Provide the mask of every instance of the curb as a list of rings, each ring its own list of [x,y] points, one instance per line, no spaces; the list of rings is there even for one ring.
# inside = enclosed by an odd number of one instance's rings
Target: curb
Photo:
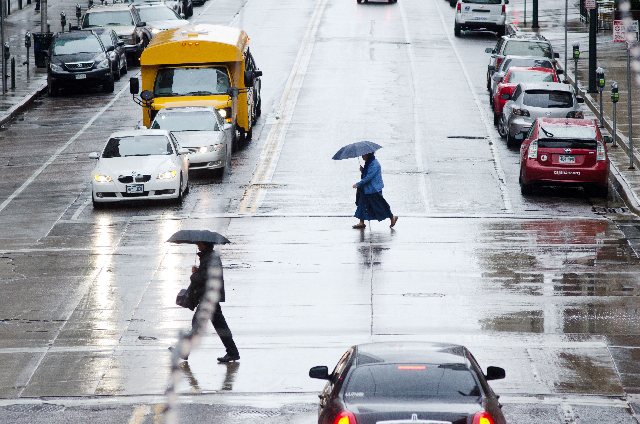
[[[45,82],[36,89],[24,97],[22,99],[20,102],[10,108],[5,114],[0,117],[0,126],[4,126],[8,122],[13,119],[28,106],[38,97],[44,93],[47,89],[47,83]]]

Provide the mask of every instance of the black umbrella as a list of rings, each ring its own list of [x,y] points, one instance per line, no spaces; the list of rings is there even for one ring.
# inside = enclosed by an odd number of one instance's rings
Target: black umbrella
[[[339,160],[359,157],[365,154],[372,153],[383,147],[373,142],[367,141],[361,141],[354,143],[350,144],[343,147],[333,156],[332,160]]]
[[[230,242],[227,238],[216,232],[205,230],[180,230],[172,235],[166,242],[179,243],[196,244],[199,242],[218,244],[225,244]]]

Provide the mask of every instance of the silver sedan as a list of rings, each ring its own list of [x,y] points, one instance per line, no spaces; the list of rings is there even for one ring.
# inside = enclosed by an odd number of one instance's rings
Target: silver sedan
[[[502,115],[498,124],[498,130],[501,136],[507,138],[507,146],[513,146],[522,141],[536,118],[583,118],[584,116],[579,103],[585,102],[582,98],[577,98],[574,92],[573,87],[567,84],[552,82],[554,83],[520,83],[516,88],[511,96],[503,93],[504,99],[508,100],[503,109]]]

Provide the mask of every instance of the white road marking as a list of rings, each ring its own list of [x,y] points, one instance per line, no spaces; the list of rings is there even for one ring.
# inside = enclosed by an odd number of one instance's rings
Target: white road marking
[[[80,215],[86,207],[87,206],[92,202],[92,199],[91,198],[87,198],[83,203],[75,212],[72,216],[71,219],[72,221],[77,220]]]
[[[39,167],[25,182],[8,197],[5,201],[0,204],[0,213],[19,195],[50,165],[79,137],[107,110],[115,103],[125,90],[128,90],[128,85],[124,85],[122,89],[114,96],[112,100],[99,111],[76,133],[51,156],[47,160],[44,164]]]
[[[407,51],[409,58],[413,89],[414,93],[413,100],[414,143],[415,158],[419,174],[420,186],[420,192],[427,214],[430,210],[430,205],[427,190],[427,183],[425,173],[427,170],[423,162],[423,151],[422,147],[423,141],[422,130],[420,122],[421,113],[423,113],[422,106],[422,96],[418,82],[419,78],[415,63],[415,56],[408,24],[406,13],[402,1],[399,4],[404,30],[405,38],[407,45]]]
[[[299,50],[290,75],[287,81],[281,100],[280,107],[276,115],[276,121],[272,126],[261,154],[259,162],[255,169],[249,186],[245,191],[238,210],[241,213],[256,211],[264,195],[264,190],[259,185],[268,184],[271,180],[275,171],[292,116],[294,112],[298,97],[306,72],[315,42],[315,37],[326,5],[328,0],[320,0],[317,4]]]
[[[129,421],[129,424],[140,424],[144,418],[144,417],[150,413],[151,409],[152,408],[148,405],[139,405],[134,408],[134,409],[133,413]]]
[[[443,14],[440,7],[441,0],[432,0],[439,14],[444,31],[457,59],[475,102],[486,131],[491,140],[491,147],[493,159],[503,202],[505,212],[510,214],[514,213],[506,185],[506,177],[503,170],[499,153],[497,147],[498,140],[495,135],[495,132],[487,117],[476,90],[469,76],[468,72],[460,54],[451,36],[452,29],[451,25],[447,25]]]

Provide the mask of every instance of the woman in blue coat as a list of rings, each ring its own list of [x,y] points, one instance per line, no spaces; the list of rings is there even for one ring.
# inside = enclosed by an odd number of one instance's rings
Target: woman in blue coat
[[[390,218],[391,222],[390,227],[394,227],[399,217],[393,215],[388,204],[382,195],[382,189],[384,186],[381,173],[381,167],[373,153],[369,153],[362,156],[365,163],[364,167],[361,166],[361,181],[353,185],[353,188],[359,189],[359,195],[357,195],[357,208],[355,216],[361,221],[352,227],[355,229],[362,229],[366,227],[364,220],[370,221],[373,219],[380,221]]]

